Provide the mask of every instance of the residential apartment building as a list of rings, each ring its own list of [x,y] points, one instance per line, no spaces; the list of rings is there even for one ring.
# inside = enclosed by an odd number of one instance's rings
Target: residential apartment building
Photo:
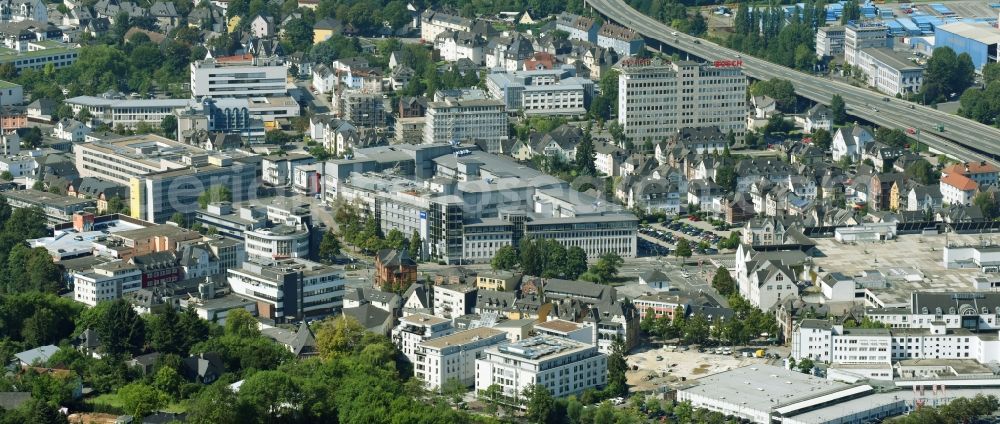
[[[594,82],[585,78],[575,77],[575,68],[567,65],[557,69],[546,70],[504,72],[495,72],[487,75],[487,88],[492,98],[504,101],[508,112],[513,113],[522,112],[525,116],[540,115],[566,115],[575,116],[585,114],[593,95]]]
[[[435,101],[428,103],[423,141],[425,143],[446,143],[466,141],[480,141],[486,144],[490,153],[502,153],[502,142],[508,138],[508,122],[505,102],[486,98],[482,91],[471,90],[471,93],[461,93],[457,96],[446,95],[439,97],[439,93],[435,93]]]
[[[589,388],[599,389],[607,384],[607,356],[598,352],[596,346],[558,337],[536,336],[513,343],[504,344],[486,349],[482,354],[482,358],[476,360],[475,381],[476,392],[480,394],[490,386],[496,384],[500,386],[504,396],[515,397],[522,393],[526,387],[536,384],[545,386],[554,397],[560,398],[580,393]]]
[[[507,332],[487,327],[479,327],[424,341],[417,345],[416,361],[414,363],[414,376],[423,382],[426,388],[430,390],[439,391],[447,384],[452,381],[456,381],[464,387],[474,386],[476,381],[476,360],[480,358],[486,349],[499,345],[507,341]]]
[[[411,363],[417,363],[418,345],[427,340],[435,339],[452,334],[455,330],[451,320],[427,314],[416,313],[399,318],[399,324],[391,330],[391,339],[396,346]]]
[[[436,39],[438,35],[447,30],[458,31],[471,31],[472,27],[472,21],[468,19],[453,15],[428,9],[421,14],[420,21],[421,39],[427,42],[432,42]]]
[[[627,137],[633,140],[661,140],[671,136],[683,127],[718,127],[723,134],[732,131],[737,138],[742,138],[746,130],[746,95],[747,81],[739,61],[710,63],[678,62],[630,57],[615,65],[619,72],[618,121],[622,126]]]
[[[623,56],[637,55],[644,47],[644,40],[640,34],[634,30],[614,23],[606,22],[599,30],[596,37],[596,44],[600,47],[612,49],[619,54]]]
[[[294,258],[265,263],[246,261],[240,269],[228,269],[227,278],[233,293],[257,303],[260,315],[278,322],[297,321],[309,318],[318,318],[339,313],[343,305],[344,281],[334,268],[300,258]]]
[[[874,21],[856,22],[851,21],[844,28],[844,45],[845,63],[857,68],[860,64],[859,52],[867,49],[891,47],[891,38],[888,37],[888,29],[883,23]]]
[[[556,29],[563,31],[569,34],[568,39],[584,41],[597,45],[597,36],[601,26],[592,18],[577,15],[566,12],[563,12],[556,16]]]
[[[942,169],[941,173],[943,177],[953,174],[958,174],[963,175],[974,181],[979,185],[984,187],[997,184],[1000,173],[1000,168],[985,162],[967,162],[961,163],[953,164]]]
[[[453,285],[437,285],[433,286],[433,312],[435,316],[449,319],[453,319],[473,312],[476,300],[476,287],[462,284],[455,284]]]
[[[273,58],[256,57],[248,54],[243,55],[212,58],[192,62],[190,66],[190,83],[192,96],[197,99],[207,96],[214,97],[277,96],[286,96],[287,69],[279,59]]]
[[[979,185],[970,178],[964,175],[956,173],[953,173],[941,178],[940,183],[940,189],[943,203],[951,205],[961,205],[970,204],[974,196],[979,190]]]
[[[124,261],[115,261],[98,265],[86,272],[71,274],[74,290],[74,300],[90,306],[95,306],[100,302],[113,300],[121,298],[124,294],[136,291],[142,288],[142,272],[136,266]]]
[[[861,50],[856,53],[858,66],[867,78],[868,85],[883,93],[894,96],[898,94],[904,96],[919,92],[923,79],[923,68],[910,60],[907,54],[893,51],[892,49],[883,47]]]

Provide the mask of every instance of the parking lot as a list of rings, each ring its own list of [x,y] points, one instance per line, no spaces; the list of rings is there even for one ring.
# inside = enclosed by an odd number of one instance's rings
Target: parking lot
[[[687,220],[676,221],[676,222],[660,224],[654,223],[639,229],[640,234],[652,242],[666,246],[672,252],[680,238],[686,238],[690,243],[693,254],[706,254],[711,255],[719,253],[718,242],[723,238],[729,236],[729,231],[716,230],[703,221],[694,222]],[[703,242],[708,243],[707,249],[698,245]]]
[[[768,364],[782,365],[782,359],[775,359],[774,356],[786,357],[789,353],[787,348],[779,346],[763,348],[772,358],[744,357],[739,349],[731,349],[729,354],[718,354],[710,351],[700,352],[680,347],[673,349],[669,347],[640,349],[626,358],[630,368],[626,375],[629,383],[633,391],[652,391],[663,385],[672,385],[751,364]],[[631,370],[633,366],[638,369]]]

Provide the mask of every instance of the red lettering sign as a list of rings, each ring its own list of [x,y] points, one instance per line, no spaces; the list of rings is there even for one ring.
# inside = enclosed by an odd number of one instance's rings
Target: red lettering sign
[[[742,60],[718,60],[714,62],[714,66],[722,68],[735,67],[741,67],[743,63]]]

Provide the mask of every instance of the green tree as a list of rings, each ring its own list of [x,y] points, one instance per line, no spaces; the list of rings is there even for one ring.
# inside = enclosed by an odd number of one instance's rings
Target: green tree
[[[759,81],[751,85],[750,90],[751,95],[758,96],[767,96],[775,100],[776,106],[781,112],[792,112],[796,101],[796,96],[792,82],[787,80],[775,78],[767,81]]]
[[[590,175],[594,175],[596,171],[595,167],[596,153],[592,138],[589,131],[586,131],[576,149],[574,161],[577,167],[583,174]]]
[[[905,169],[905,175],[921,184],[927,185],[933,183],[938,180],[939,176],[938,172],[934,168],[927,160],[921,158],[910,165]]]
[[[945,100],[955,93],[962,93],[974,82],[975,68],[970,57],[967,53],[957,54],[949,47],[934,48],[931,58],[927,61],[923,84],[921,88],[921,94],[928,102],[935,103]]]
[[[546,386],[539,384],[535,384],[526,387],[523,392],[522,395],[525,400],[527,409],[524,417],[531,423],[542,424],[549,422],[550,417],[555,410],[555,400]]]
[[[167,395],[173,400],[179,400],[181,387],[184,383],[183,377],[173,368],[169,366],[162,366],[156,370],[153,380],[153,386],[162,393]]]
[[[801,373],[810,373],[812,369],[815,365],[813,361],[808,358],[803,358],[797,363],[797,367]]]
[[[489,386],[479,394],[479,399],[483,400],[486,405],[486,412],[491,415],[495,416],[504,398],[503,389],[499,384],[494,383]]]
[[[177,125],[178,125],[176,117],[173,115],[167,115],[161,120],[160,124],[160,128],[162,133],[165,137],[172,138],[177,138]]]
[[[574,245],[567,249],[565,266],[562,268],[566,279],[576,279],[587,270],[587,256],[585,251],[580,247]]]
[[[420,260],[422,254],[421,252],[422,240],[418,231],[414,230],[409,240],[408,252],[411,258],[415,260]]]
[[[384,241],[385,246],[392,249],[398,250],[402,250],[406,242],[405,237],[402,232],[397,229],[391,229],[387,235]]]
[[[328,261],[332,261],[336,256],[340,254],[341,248],[340,241],[332,229],[324,233],[319,249],[319,254],[322,259]]]
[[[722,296],[728,296],[736,292],[736,284],[729,272],[728,269],[723,266],[719,266],[717,269],[712,281],[712,285]]]
[[[834,94],[831,100],[830,105],[831,112],[832,116],[832,120],[835,125],[844,125],[847,121],[846,105],[843,98],[838,94]]]
[[[36,126],[27,128],[23,131],[23,135],[20,136],[20,143],[25,147],[33,149],[42,146],[42,133],[40,128]]]
[[[684,342],[691,344],[701,344],[708,340],[710,328],[710,324],[707,319],[703,314],[699,313],[694,315],[689,319],[686,322],[684,330]]]
[[[715,175],[716,183],[726,192],[735,192],[737,185],[737,177],[734,164],[731,161],[720,164],[716,170],[716,177]]]
[[[187,219],[185,215],[181,212],[176,212],[170,217],[170,222],[177,224],[180,227],[187,227]]]
[[[498,249],[491,261],[491,268],[495,270],[513,270],[518,264],[519,260],[517,252],[512,246],[507,245]]]
[[[825,129],[820,128],[815,131],[812,135],[812,144],[816,147],[824,151],[828,151],[830,149],[832,142],[832,136],[830,132]]]
[[[685,238],[681,237],[678,241],[674,253],[676,257],[683,258],[689,258],[693,253],[691,249],[689,241]]]
[[[89,309],[82,319],[94,329],[101,341],[102,348],[106,354],[112,357],[121,357],[128,354],[134,354],[140,352],[145,342],[146,331],[145,322],[135,311],[128,302],[123,299],[119,299],[111,301],[99,303],[96,307]]]
[[[972,203],[981,210],[985,218],[991,220],[998,218],[998,209],[997,202],[990,193],[984,192],[979,192],[974,197]]]
[[[627,352],[624,340],[619,337],[614,340],[611,346],[611,353],[608,357],[608,383],[605,392],[609,397],[624,396],[628,393],[628,389],[626,375],[628,369],[628,365],[625,359]]]
[[[228,388],[226,384],[216,383],[204,389],[195,397],[190,402],[186,422],[193,424],[237,424],[241,422],[234,412],[234,406],[238,404],[238,400],[237,395]]]
[[[618,268],[625,262],[620,256],[613,252],[609,252],[602,255],[595,264],[591,268],[589,272],[598,276],[600,284],[608,284],[617,276]]]
[[[13,180],[13,175],[8,171],[3,171],[0,175],[0,180],[6,181],[10,181]]]
[[[288,374],[278,371],[262,371],[254,374],[246,379],[240,389],[238,397],[241,405],[245,405],[256,417],[266,417],[265,422],[276,422],[281,416],[288,416],[296,411],[300,395],[298,386]]]
[[[209,203],[222,202],[231,202],[233,198],[230,190],[226,186],[218,185],[214,185],[202,193],[198,198],[198,203],[201,209],[206,209]]]
[[[118,390],[117,395],[123,405],[125,412],[136,417],[143,417],[164,407],[167,403],[167,396],[158,390],[150,386],[140,382],[136,382],[125,386]]]
[[[230,311],[226,316],[225,329],[225,334],[243,338],[253,338],[261,335],[258,321],[246,309],[238,308]]]
[[[340,355],[348,355],[361,349],[366,330],[359,322],[352,318],[343,315],[338,317],[331,317],[324,320],[320,323],[316,331],[316,342],[320,357],[327,360],[335,358]]]

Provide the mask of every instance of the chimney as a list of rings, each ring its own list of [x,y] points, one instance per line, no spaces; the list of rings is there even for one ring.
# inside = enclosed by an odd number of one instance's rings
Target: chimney
[[[95,218],[93,213],[80,211],[73,215],[73,228],[78,232],[83,232],[92,230]]]

